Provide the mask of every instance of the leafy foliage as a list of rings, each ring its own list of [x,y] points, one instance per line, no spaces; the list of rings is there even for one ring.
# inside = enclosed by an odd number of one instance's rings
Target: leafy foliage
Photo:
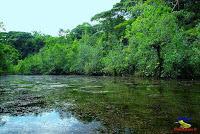
[[[0,63],[0,74],[5,74],[9,72],[13,72],[13,67],[16,63],[17,64],[19,58],[19,54],[17,50],[9,45],[6,45],[0,44],[0,60],[1,58]]]
[[[130,46],[133,52],[134,56],[134,62],[137,66],[137,70],[142,74],[148,76],[156,76],[160,77],[163,76],[167,76],[171,77],[173,75],[177,75],[177,71],[174,66],[177,66],[181,61],[183,56],[181,52],[177,53],[179,51],[183,49],[183,42],[181,32],[176,22],[176,18],[171,12],[170,8],[158,2],[154,2],[154,4],[147,2],[139,6],[135,7],[141,11],[142,11],[141,15],[134,21],[129,29],[127,29],[127,35],[130,40]]]
[[[0,43],[7,44],[9,44],[15,48],[21,53],[22,57],[23,58],[24,58],[30,54],[32,54],[38,52],[40,48],[42,48],[44,45],[44,40],[42,36],[38,33],[35,33],[33,36],[31,33],[21,32],[12,32],[12,31],[7,33],[5,32],[0,33]]]
[[[6,61],[6,59],[2,58],[1,63],[1,72],[5,72],[9,66],[12,66],[17,63],[19,64],[15,66],[16,73],[27,74],[78,74],[101,75],[131,75],[133,74],[147,77],[184,78],[196,78],[200,76],[200,56],[200,25],[198,8],[199,2],[196,0],[189,1],[185,0],[180,1],[176,0],[121,0],[119,3],[115,4],[111,10],[105,11],[94,16],[92,20],[97,22],[94,26],[88,23],[84,23],[71,30],[59,29],[59,37],[53,37],[48,35],[44,35],[36,32],[32,34],[21,32],[4,32],[0,33],[0,40],[1,44],[9,44],[1,46],[9,47],[10,52],[15,54],[20,53],[22,57],[19,63],[17,58],[13,61],[13,57]],[[5,57],[8,56],[1,48],[0,53],[1,57]],[[6,63],[7,68],[3,66]]]

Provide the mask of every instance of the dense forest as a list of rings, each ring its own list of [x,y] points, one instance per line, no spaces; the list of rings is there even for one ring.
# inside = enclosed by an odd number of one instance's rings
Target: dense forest
[[[169,78],[199,78],[200,74],[200,14],[199,10],[200,4],[199,0],[122,0],[114,5],[112,9],[97,14],[90,19],[95,22],[94,25],[88,23],[84,23],[71,30],[59,29],[59,37],[55,37],[37,32],[30,33],[24,32],[14,32],[16,31],[5,32],[3,22],[0,23],[0,74],[76,74],[99,75],[132,75],[146,77]]]

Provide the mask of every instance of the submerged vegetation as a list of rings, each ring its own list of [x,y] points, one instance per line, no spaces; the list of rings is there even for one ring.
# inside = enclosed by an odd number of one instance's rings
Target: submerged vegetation
[[[83,122],[86,127],[90,128],[89,124],[95,121],[99,122],[101,127],[94,126],[91,128],[96,131],[84,131],[84,133],[138,133],[167,134],[171,133],[174,127],[178,127],[180,125],[174,123],[179,116],[192,117],[192,127],[199,128],[200,114],[199,99],[199,81],[179,81],[149,80],[126,77],[98,77],[76,76],[27,76],[17,75],[15,76],[1,76],[0,91],[1,95],[0,104],[0,129],[1,133],[6,134],[10,132],[20,133],[24,133],[28,130],[33,130],[29,133],[38,133],[34,130],[38,130],[43,133],[60,132],[60,130],[65,130],[63,133],[72,129],[74,133],[78,133],[77,130],[83,133],[82,128],[77,123]],[[52,110],[57,111],[59,116],[47,117],[37,120],[45,113],[50,114]],[[77,121],[66,121],[65,118],[72,118]],[[4,116],[9,117],[8,120],[3,120],[5,123],[1,120]],[[39,128],[35,126],[39,124],[46,127]],[[59,122],[55,122],[58,118],[62,118]],[[57,130],[58,124],[62,126]],[[47,128],[54,126],[52,130]],[[67,126],[62,122],[67,122]],[[29,115],[32,116],[30,121]],[[74,123],[76,127],[72,127]]]
[[[0,74],[75,74],[104,75],[136,75],[149,77],[182,78],[199,78],[200,74],[200,22],[199,20],[200,14],[198,10],[200,3],[198,0],[184,0],[180,1],[174,0],[122,0],[118,3],[110,10],[100,13],[94,16],[91,20],[98,22],[95,26],[88,23],[84,23],[71,30],[66,30],[60,29],[59,33],[59,37],[54,37],[35,32],[34,33],[16,32],[0,32]],[[3,24],[0,22],[0,26],[3,31]]]

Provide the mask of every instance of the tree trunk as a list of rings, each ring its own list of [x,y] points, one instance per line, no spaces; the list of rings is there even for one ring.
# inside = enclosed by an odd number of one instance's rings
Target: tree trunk
[[[157,77],[160,78],[162,73],[163,65],[163,58],[161,56],[161,48],[159,44],[157,47],[156,45],[156,49],[158,60],[158,65],[156,70],[157,74]]]

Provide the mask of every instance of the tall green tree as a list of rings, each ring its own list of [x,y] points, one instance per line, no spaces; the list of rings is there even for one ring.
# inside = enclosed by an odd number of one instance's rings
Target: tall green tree
[[[184,43],[181,30],[178,26],[176,16],[171,13],[172,10],[163,2],[149,0],[143,4],[139,4],[134,8],[140,9],[141,15],[132,23],[131,27],[127,29],[127,35],[130,40],[130,49],[132,49],[132,54],[134,55],[133,61],[137,66],[138,71],[144,75],[149,76],[155,76],[159,77],[163,76],[172,77],[178,75],[179,71],[178,66],[182,62],[184,46]]]

